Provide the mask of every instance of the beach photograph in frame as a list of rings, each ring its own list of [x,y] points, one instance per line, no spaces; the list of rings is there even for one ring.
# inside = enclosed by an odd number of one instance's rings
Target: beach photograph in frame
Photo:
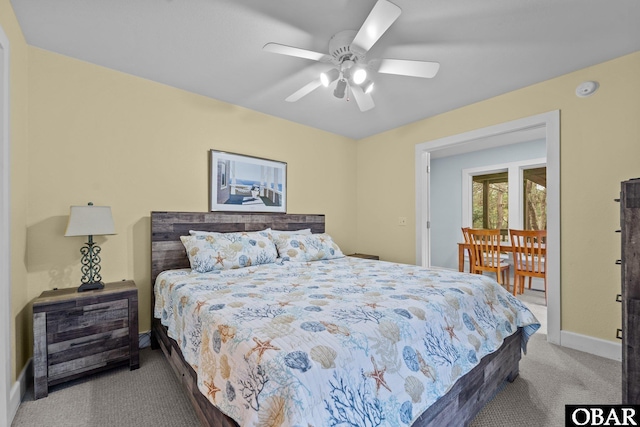
[[[287,164],[283,162],[214,150],[210,150],[210,211],[269,212],[286,213],[286,180]]]

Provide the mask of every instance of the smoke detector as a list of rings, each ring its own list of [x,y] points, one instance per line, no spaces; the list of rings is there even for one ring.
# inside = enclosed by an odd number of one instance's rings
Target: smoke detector
[[[599,86],[599,83],[594,81],[586,81],[588,82],[584,82],[577,86],[576,91],[576,95],[579,97],[586,97],[591,95],[596,92]]]

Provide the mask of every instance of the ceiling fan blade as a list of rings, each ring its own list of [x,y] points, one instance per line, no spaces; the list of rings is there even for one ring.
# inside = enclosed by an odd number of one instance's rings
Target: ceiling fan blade
[[[323,62],[327,62],[331,61],[331,56],[317,52],[285,45],[271,42],[264,45],[262,50],[266,51],[279,54],[297,57]]]
[[[356,47],[362,50],[366,53],[379,39],[396,20],[401,13],[401,9],[396,5],[386,0],[378,0],[355,37],[351,45]]]
[[[382,59],[378,71],[379,73],[392,74],[425,78],[433,78],[437,73],[440,67],[439,62],[434,62],[410,60],[386,59]]]
[[[370,93],[365,93],[360,86],[352,85],[350,87],[357,104],[361,112],[364,112],[374,108],[375,105]]]
[[[314,90],[321,86],[321,82],[319,78],[310,82],[295,92],[285,99],[285,101],[290,102],[295,102],[310,93]]]

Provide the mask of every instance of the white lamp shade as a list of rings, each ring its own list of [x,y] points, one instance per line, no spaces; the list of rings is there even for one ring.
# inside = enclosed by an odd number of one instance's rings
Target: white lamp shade
[[[115,234],[115,229],[110,206],[98,206],[88,205],[86,206],[71,206],[69,219],[65,235],[66,236],[111,235]]]

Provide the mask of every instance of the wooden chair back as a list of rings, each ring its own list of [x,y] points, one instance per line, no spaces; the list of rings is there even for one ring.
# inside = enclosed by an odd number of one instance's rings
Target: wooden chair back
[[[467,250],[466,250],[468,257],[469,261],[470,273],[474,273],[473,267],[474,263],[473,253],[472,249],[470,245],[471,243],[469,233],[470,227],[462,227],[461,230],[463,235],[464,243],[467,245],[469,245]]]
[[[463,227],[461,228],[465,244],[466,243],[470,243],[470,238],[469,233],[470,227]]]
[[[502,262],[501,257],[500,230],[496,229],[468,229],[471,246],[473,262],[472,272],[479,273],[486,271],[495,273],[498,283],[502,284],[506,283],[508,290],[509,282],[509,278],[508,274],[509,268],[509,263]]]
[[[546,238],[547,234],[546,230],[520,230],[510,229],[509,232],[511,240],[514,264],[514,274],[516,287],[520,284],[520,292],[524,292],[524,283],[521,279],[525,277],[529,277],[529,288],[531,288],[531,277],[545,278],[545,297],[546,295]]]
[[[514,270],[518,274],[535,277],[544,277],[546,273],[546,264],[545,260],[546,250],[546,230],[519,230],[509,229],[511,239],[514,262]]]

